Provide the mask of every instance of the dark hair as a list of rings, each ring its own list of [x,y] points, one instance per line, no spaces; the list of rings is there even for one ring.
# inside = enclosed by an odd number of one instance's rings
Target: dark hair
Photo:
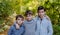
[[[23,19],[25,18],[21,15],[17,15],[16,17],[16,21],[19,17]]]
[[[38,9],[38,11],[44,9],[44,11],[46,11],[44,7],[43,6],[39,6]]]
[[[28,14],[33,15],[32,11],[31,10],[27,10],[25,13],[25,16],[30,15]]]

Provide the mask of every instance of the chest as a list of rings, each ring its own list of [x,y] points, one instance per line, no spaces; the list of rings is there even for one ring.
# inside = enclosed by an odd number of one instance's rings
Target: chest
[[[27,22],[24,24],[25,28],[25,29],[30,30],[35,29],[35,27],[36,23],[34,22]]]
[[[17,28],[13,29],[13,33],[16,35],[18,34],[19,35],[22,33],[23,29],[21,26],[20,29],[15,29]]]
[[[36,22],[38,27],[45,28],[47,28],[48,24],[48,22],[49,21],[45,20],[40,21],[42,20],[37,20]]]

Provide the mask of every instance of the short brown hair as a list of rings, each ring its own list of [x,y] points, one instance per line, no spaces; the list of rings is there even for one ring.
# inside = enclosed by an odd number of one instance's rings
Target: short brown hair
[[[27,14],[33,15],[33,12],[31,10],[27,10],[25,13],[25,16],[29,15]]]
[[[16,18],[17,21],[18,17],[22,18],[23,19],[25,18],[21,15],[17,15]]]
[[[37,10],[39,11],[40,10],[44,9],[45,12],[46,10],[43,6],[39,6]]]

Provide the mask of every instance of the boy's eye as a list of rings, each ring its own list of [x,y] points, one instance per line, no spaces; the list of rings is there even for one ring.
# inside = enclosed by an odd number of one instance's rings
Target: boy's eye
[[[18,21],[21,21],[21,19],[18,19]]]
[[[44,11],[40,11],[42,12],[38,12],[40,13],[44,13]]]
[[[18,19],[19,21],[23,21],[23,19]]]
[[[27,17],[33,16],[31,15],[27,15]]]
[[[44,11],[40,12],[43,13],[43,12]]]
[[[18,20],[20,20],[19,18]]]

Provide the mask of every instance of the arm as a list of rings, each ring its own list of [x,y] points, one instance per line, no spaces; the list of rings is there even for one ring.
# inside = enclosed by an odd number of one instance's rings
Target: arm
[[[12,35],[13,31],[13,27],[10,27],[9,32],[8,30],[8,35]]]
[[[48,35],[53,35],[53,30],[52,26],[51,21],[48,21]]]
[[[22,31],[21,35],[24,35],[25,31],[25,28],[23,24]]]

